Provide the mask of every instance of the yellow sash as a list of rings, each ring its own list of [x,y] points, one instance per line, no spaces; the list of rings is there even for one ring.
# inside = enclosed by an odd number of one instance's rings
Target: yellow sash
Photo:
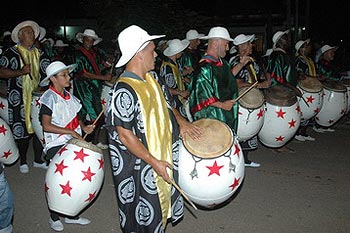
[[[157,81],[153,78],[151,74],[147,73],[145,76],[145,81],[135,79],[126,77],[120,77],[117,81],[128,83],[135,91],[139,100],[142,114],[145,131],[145,134],[149,152],[156,158],[160,160],[164,160],[172,164],[172,127],[168,110],[163,93]],[[169,217],[171,217],[171,185],[166,182],[154,171],[154,176],[156,181],[159,199],[162,211],[162,222],[164,227],[166,226],[166,222]],[[169,174],[171,178],[173,174]]]
[[[309,75],[314,77],[316,76],[316,72],[314,62],[309,58],[303,55],[300,55],[307,64],[309,69]]]
[[[32,126],[30,114],[31,110],[32,94],[33,91],[38,85],[40,77],[39,73],[40,69],[40,51],[36,48],[29,50],[20,45],[16,45],[19,53],[21,68],[26,64],[30,64],[31,73],[26,75],[22,75],[22,87],[24,107],[25,120],[28,133],[30,134],[35,133]]]
[[[254,68],[251,62],[247,68],[248,72],[248,83],[252,84],[256,82],[257,80],[256,73]]]
[[[166,65],[170,66],[174,75],[177,86],[180,91],[184,91],[185,89],[185,85],[183,81],[179,70],[178,65],[175,65],[169,62],[165,62],[165,60],[162,64],[162,68],[165,64]],[[179,95],[179,99],[183,105],[185,102],[185,101],[183,97]]]

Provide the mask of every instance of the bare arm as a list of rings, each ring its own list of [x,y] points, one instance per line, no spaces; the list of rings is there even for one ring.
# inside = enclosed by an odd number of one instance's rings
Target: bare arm
[[[10,78],[17,77],[22,75],[29,74],[31,70],[30,69],[30,65],[25,65],[20,69],[16,70],[12,70],[4,67],[0,67],[0,77],[3,78]]]
[[[66,134],[70,135],[75,138],[80,139],[82,140],[83,138],[75,131],[74,130],[62,127],[60,127],[51,123],[51,118],[53,118],[49,115],[43,114],[42,117],[42,123],[43,129],[45,132],[49,132],[59,134]]]
[[[186,133],[190,135],[189,136],[195,140],[200,138],[202,132],[201,128],[195,125],[188,121],[183,117],[182,116],[176,108],[172,108],[172,110],[179,125],[180,129],[180,136],[183,137]]]

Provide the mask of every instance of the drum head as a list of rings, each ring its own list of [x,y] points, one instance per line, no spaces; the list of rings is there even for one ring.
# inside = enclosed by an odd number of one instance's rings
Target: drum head
[[[350,79],[344,79],[346,80],[342,80],[341,83],[347,87],[350,87]]]
[[[100,148],[93,144],[89,142],[84,141],[86,140],[81,140],[73,138],[71,139],[66,143],[76,145],[80,147],[82,147],[98,153],[103,154],[102,150]]]
[[[297,102],[297,98],[295,93],[292,89],[282,85],[278,85],[271,87],[264,90],[265,97],[266,101],[267,102],[273,105],[280,106],[291,106]]]
[[[194,140],[186,133],[183,139],[184,145],[189,152],[194,155],[201,158],[215,158],[220,156],[224,154],[232,147],[233,143],[233,135],[231,129],[224,123],[218,120],[214,119],[205,119],[201,119],[192,123],[198,126],[202,129],[202,137],[198,140]]]
[[[249,91],[241,98],[239,100],[239,104],[248,109],[256,109],[262,106],[264,102],[264,97],[262,93],[259,89],[254,88]],[[247,86],[239,89],[239,95],[240,95],[250,87],[248,86]]]
[[[321,91],[323,87],[322,83],[316,78],[315,78],[308,77],[304,79],[299,81],[299,83],[298,83],[300,87],[301,88],[306,91],[309,92],[313,93],[317,93]]]
[[[342,82],[330,80],[327,80],[323,82],[323,87],[329,90],[337,92],[345,92],[347,91],[346,86],[341,83]]]

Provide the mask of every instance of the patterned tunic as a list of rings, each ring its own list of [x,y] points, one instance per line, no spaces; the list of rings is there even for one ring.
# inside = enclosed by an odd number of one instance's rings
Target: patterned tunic
[[[320,75],[324,75],[327,79],[332,80],[339,80],[340,76],[339,71],[338,73],[336,67],[329,62],[324,59],[321,58],[318,62],[317,65],[317,70]]]
[[[109,148],[114,182],[116,189],[119,210],[121,229],[125,232],[164,232],[161,209],[155,180],[153,175],[154,171],[152,167],[144,161],[131,153],[121,142],[118,134],[116,130],[116,126],[121,126],[132,131],[147,148],[148,148],[142,114],[141,113],[140,104],[136,93],[129,85],[123,82],[117,82],[114,86],[111,92],[112,96],[108,105],[106,113],[106,125],[109,135]],[[179,129],[171,110],[170,109],[171,104],[167,103],[172,124],[173,129],[172,133],[173,176],[176,183],[178,179],[179,137]],[[173,186],[171,199],[172,207],[172,221],[174,222],[180,219],[183,215],[183,198]],[[129,77],[140,80],[134,73],[126,72],[122,76]],[[162,90],[166,90],[165,84],[161,86]]]
[[[22,79],[22,75],[17,77],[8,79],[7,82],[7,91],[8,109],[9,125],[11,128],[13,135],[16,140],[21,139],[28,138],[30,135],[27,130],[26,125],[24,114],[24,103],[23,98]],[[2,55],[0,59],[0,66],[13,70],[17,70],[22,68],[18,51],[17,47],[13,46],[5,51]],[[45,72],[46,68],[50,63],[50,59],[44,59],[40,58],[40,76],[38,80],[45,78],[46,74]],[[34,85],[38,86],[38,82]]]
[[[314,63],[311,58],[302,55],[298,55],[296,59],[296,68],[299,73],[302,73],[311,76],[316,76],[315,66]]]
[[[198,73],[199,66],[199,62],[202,56],[199,51],[200,50],[195,50],[188,48],[186,48],[183,53],[178,62],[179,62],[180,67],[191,67],[195,70],[192,73],[187,75],[187,77],[191,80],[192,80],[195,74]]]

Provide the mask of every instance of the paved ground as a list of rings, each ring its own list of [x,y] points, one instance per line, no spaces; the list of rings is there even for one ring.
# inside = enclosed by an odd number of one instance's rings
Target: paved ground
[[[166,232],[171,233],[185,232],[202,233],[248,233],[252,232],[265,233],[309,233],[316,232],[321,233],[350,232],[350,135],[350,122],[343,119],[335,125],[336,132],[330,133],[315,133],[310,128],[309,133],[316,138],[316,142],[302,142],[292,141],[289,145],[298,151],[294,154],[275,154],[262,145],[250,155],[251,159],[262,164],[259,169],[246,168],[245,179],[240,190],[228,204],[216,210],[200,210],[196,211],[186,203],[185,216],[176,226],[168,225]],[[43,189],[45,170],[31,167],[29,174],[20,174],[18,164],[6,168],[5,173],[15,198],[14,232],[24,233],[39,232],[53,232],[48,225],[49,217]],[[94,203],[80,215],[92,220],[91,224],[87,226],[65,225],[65,232],[80,233],[78,232],[97,233],[120,232],[117,211],[117,205],[107,151],[105,151],[106,169],[104,183],[100,194]],[[31,162],[33,157],[31,151],[29,157]]]

